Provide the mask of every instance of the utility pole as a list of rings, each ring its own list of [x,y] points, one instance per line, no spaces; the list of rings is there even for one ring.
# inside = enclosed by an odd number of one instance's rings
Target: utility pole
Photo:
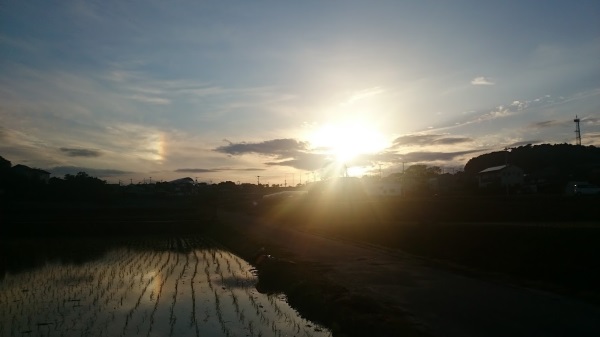
[[[261,186],[260,185],[260,177],[258,174],[257,179],[257,185]]]

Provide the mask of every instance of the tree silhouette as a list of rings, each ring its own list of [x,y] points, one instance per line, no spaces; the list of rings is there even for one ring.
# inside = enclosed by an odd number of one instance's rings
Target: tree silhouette
[[[595,183],[600,183],[600,148],[592,146],[582,146],[567,144],[544,144],[534,146],[528,145],[500,151],[489,153],[470,159],[465,166],[465,173],[473,177],[486,168],[507,164],[515,165],[523,169],[526,174],[536,180],[542,180],[554,184],[556,189],[560,189],[568,180],[585,180]]]

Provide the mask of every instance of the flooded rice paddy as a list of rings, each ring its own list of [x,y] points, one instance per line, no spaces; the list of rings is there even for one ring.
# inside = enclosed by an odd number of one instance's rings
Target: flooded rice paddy
[[[36,255],[28,269],[0,272],[0,336],[316,336],[330,336],[330,332],[319,325],[301,318],[295,310],[288,305],[282,295],[270,295],[259,293],[256,289],[257,279],[253,267],[245,261],[202,238],[180,239],[135,239],[124,244],[116,244],[89,259],[77,259],[61,257],[45,258]],[[79,242],[85,251],[86,242]],[[24,249],[32,249],[25,244]]]

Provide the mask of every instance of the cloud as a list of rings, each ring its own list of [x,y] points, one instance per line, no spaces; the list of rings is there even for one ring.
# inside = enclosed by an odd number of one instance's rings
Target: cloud
[[[358,101],[371,97],[375,96],[384,92],[384,90],[380,87],[372,87],[374,88],[370,88],[358,91],[352,94],[346,103],[348,104],[352,104]]]
[[[9,134],[6,128],[0,126],[0,140],[4,140],[3,141],[8,139]]]
[[[470,81],[472,85],[493,85],[496,83],[494,82],[493,82],[491,78],[482,76],[479,76]]]
[[[373,164],[373,163],[388,162],[393,163],[397,163],[402,161],[402,157],[400,154],[393,152],[388,151],[384,151],[376,154],[367,154],[363,155],[358,158],[360,160],[368,161]]]
[[[505,104],[494,107],[495,108],[469,112],[462,115],[442,126],[438,126],[433,129],[437,132],[441,132],[453,129],[464,127],[478,123],[487,122],[494,120],[518,115],[523,113],[536,114],[550,109],[554,106],[578,99],[583,94],[578,94],[568,97],[559,97],[555,98],[550,95],[545,95],[534,99],[526,100],[513,100]],[[586,93],[587,97],[597,95],[594,93]],[[433,130],[428,131],[433,133]]]
[[[485,151],[485,149],[472,150],[452,152],[412,152],[401,154],[388,151],[375,154],[363,154],[346,163],[347,167],[368,166],[372,166],[378,163],[399,163],[403,162],[410,163],[425,162],[450,161],[465,155]],[[286,160],[264,163],[270,166],[287,166],[302,170],[313,171],[324,169],[332,169],[331,165],[335,163],[329,156],[322,154],[315,154],[305,153],[295,158]]]
[[[584,124],[587,125],[593,126],[594,125],[600,125],[600,118],[588,117],[581,119]],[[1,136],[0,138],[1,140]]]
[[[122,92],[127,93],[127,98],[144,103],[156,105],[166,105],[176,102],[195,102],[201,99],[204,103],[217,101],[222,103],[224,99],[228,99],[229,104],[221,105],[223,107],[232,107],[237,108],[244,106],[289,99],[289,95],[279,95],[274,87],[263,86],[251,87],[226,87],[213,85],[199,81],[180,79],[160,79],[148,73],[118,69],[109,72],[103,79],[111,82]],[[122,66],[116,65],[117,69]]]
[[[297,155],[298,153],[306,150],[308,146],[307,142],[298,141],[294,139],[276,139],[255,143],[249,143],[245,142],[239,143],[233,143],[231,142],[227,145],[215,148],[214,151],[231,155],[240,155],[252,153],[277,157],[281,159],[293,157]]]
[[[443,137],[445,138],[440,138],[433,141],[433,144],[438,145],[452,145],[456,144],[472,142],[473,140],[472,138],[466,137]]]
[[[440,145],[452,145],[456,144],[472,142],[474,139],[467,137],[450,137],[446,135],[432,134],[413,134],[397,137],[393,142],[393,147],[402,146],[417,146]]]
[[[329,156],[324,154],[310,153],[302,153],[297,154],[295,158],[285,160],[269,162],[265,163],[265,165],[272,166],[287,166],[302,170],[310,171],[314,171],[319,170],[328,166],[333,162]]]
[[[248,172],[263,171],[266,169],[258,168],[231,168],[227,169],[223,169],[223,171],[235,171]]]
[[[399,146],[403,145],[407,146],[414,145],[428,145],[432,141],[438,137],[438,135],[416,134],[411,135],[407,135],[401,136],[397,138],[393,141],[394,146]]]
[[[67,174],[76,174],[79,172],[85,172],[91,176],[100,177],[111,177],[129,174],[133,174],[135,172],[126,171],[115,169],[100,169],[84,167],[70,166],[58,166],[48,169],[48,170],[52,175],[61,177]]]
[[[102,155],[101,151],[90,149],[82,149],[70,148],[66,148],[62,147],[64,148],[60,148],[60,151],[65,153],[67,156],[72,157],[98,157]]]
[[[527,128],[534,129],[541,129],[550,128],[565,124],[565,122],[558,121],[554,120],[548,120],[550,121],[545,121],[532,123],[527,126]]]
[[[322,153],[309,152],[308,142],[299,141],[294,139],[275,139],[261,142],[249,143],[245,142],[239,143],[233,143],[231,142],[227,145],[216,148],[215,151],[231,155],[258,154],[273,157],[275,160],[263,163],[268,166],[287,166],[302,170],[312,171],[321,169],[327,166],[333,162],[330,155]],[[311,149],[314,151],[326,150],[324,149]]]
[[[409,162],[413,163],[420,162],[449,161],[459,157],[469,154],[478,152],[485,151],[484,149],[479,149],[477,150],[473,150],[453,152],[412,152],[404,154],[400,154],[403,162]]]
[[[158,105],[167,105],[171,103],[172,102],[168,99],[163,98],[159,97],[155,97],[143,95],[134,95],[130,97],[132,99],[140,102]]]
[[[186,173],[210,173],[221,172],[221,170],[219,169],[212,169],[194,168],[184,168],[180,169],[177,169],[173,172]]]
[[[214,173],[232,171],[252,172],[255,171],[263,171],[266,169],[258,168],[215,168],[211,169],[197,168],[184,168],[180,169],[177,169],[173,172],[186,173]]]
[[[517,147],[529,145],[544,143],[543,142],[542,140],[524,140],[526,141],[521,141],[513,143],[507,146],[507,147],[511,148],[513,147]]]

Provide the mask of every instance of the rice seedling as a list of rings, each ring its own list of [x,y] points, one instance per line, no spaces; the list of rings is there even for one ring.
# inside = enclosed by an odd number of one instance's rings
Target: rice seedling
[[[256,293],[252,288],[257,279],[251,272],[252,267],[241,259],[221,249],[216,249],[214,243],[202,237],[134,240],[122,248],[114,248],[94,260],[81,263],[53,262],[32,270],[4,277],[0,282],[0,336],[92,336],[185,335],[200,336],[205,335],[240,336],[287,335],[324,336],[327,333],[317,333],[305,327],[302,319],[279,298]]]

